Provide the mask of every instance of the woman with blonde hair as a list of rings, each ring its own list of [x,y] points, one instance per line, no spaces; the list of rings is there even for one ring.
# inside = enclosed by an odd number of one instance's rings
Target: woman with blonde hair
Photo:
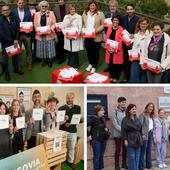
[[[46,1],[41,1],[38,6],[39,6],[40,11],[35,13],[34,20],[34,25],[36,33],[35,39],[37,40],[36,47],[37,51],[36,52],[36,57],[41,59],[43,60],[42,67],[43,67],[48,64],[49,67],[52,67],[52,59],[56,56],[55,45],[55,40],[57,36],[56,35],[55,30],[55,26],[56,20],[55,16],[53,12],[49,10],[49,3]],[[46,27],[44,26],[49,26],[49,28],[48,32],[40,33],[39,35],[38,30],[41,27]]]
[[[71,3],[68,7],[68,13],[69,14],[65,15],[63,22],[63,26],[64,42],[64,49],[67,50],[68,54],[68,65],[72,67],[77,68],[79,67],[79,61],[78,52],[81,50],[83,50],[83,42],[81,36],[80,36],[82,28],[82,18],[81,16],[77,14],[76,10],[76,6],[72,4]],[[78,34],[77,37],[70,38],[66,36],[66,30],[69,29],[76,29]]]
[[[136,28],[136,32],[134,36],[134,41],[133,45],[132,50],[136,50],[139,54],[140,56],[139,60],[132,61],[131,68],[131,70],[130,79],[132,83],[145,83],[147,82],[146,71],[141,68],[142,63],[143,64],[145,56],[147,55],[147,51],[149,44],[150,41],[153,34],[151,30],[150,21],[147,17],[141,17],[138,22]]]

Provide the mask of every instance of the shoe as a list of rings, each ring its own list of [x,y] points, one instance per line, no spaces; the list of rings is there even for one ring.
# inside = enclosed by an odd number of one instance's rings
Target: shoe
[[[128,166],[126,164],[122,164],[122,168],[124,169],[128,169]]]
[[[95,73],[96,69],[94,68],[92,68],[90,72],[93,73]]]
[[[164,163],[162,164],[164,168],[167,168],[167,165]]]
[[[115,166],[115,170],[121,170],[121,168],[119,166]]]
[[[11,79],[9,73],[5,73],[5,79],[6,81],[10,81]]]
[[[32,70],[32,64],[28,64],[28,70]]]
[[[90,72],[92,68],[93,68],[91,64],[90,63],[86,69],[86,71]]]
[[[48,67],[51,68],[52,67],[52,63],[51,60],[48,64]]]
[[[15,70],[14,69],[14,73],[21,75],[25,74],[24,73],[24,72],[20,70],[21,71]]]
[[[164,168],[163,164],[159,164],[158,167],[158,168],[163,169]]]
[[[47,65],[47,62],[44,60],[41,66],[43,67]]]
[[[65,61],[65,59],[59,59],[57,63],[60,64],[64,63]]]

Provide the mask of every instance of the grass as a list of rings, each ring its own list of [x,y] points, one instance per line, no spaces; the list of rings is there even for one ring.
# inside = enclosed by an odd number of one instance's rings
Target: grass
[[[84,170],[84,161],[80,161],[77,165],[76,170]],[[61,170],[71,170],[73,169],[69,167],[66,163],[62,163]]]
[[[0,83],[47,83],[51,83],[51,72],[53,72],[53,71],[63,67],[63,66],[67,65],[67,61],[60,65],[58,64],[56,59],[53,60],[53,67],[51,68],[47,67],[49,66],[41,67],[42,62],[37,62],[33,63],[33,70],[31,71],[29,71],[26,65],[26,59],[25,54],[23,54],[22,59],[22,63],[23,67],[24,75],[19,75],[13,72],[12,62],[10,58],[9,61],[9,67],[11,79],[9,82],[6,81],[4,75],[0,76]],[[86,52],[85,50],[79,52],[79,61],[80,65],[79,70],[82,71],[84,76],[85,76],[85,69],[88,65],[88,61],[87,57]],[[101,47],[100,56],[100,58],[97,69],[97,72],[102,72],[103,70],[106,66],[105,61],[105,56],[104,51]],[[2,55],[0,58],[2,61]]]

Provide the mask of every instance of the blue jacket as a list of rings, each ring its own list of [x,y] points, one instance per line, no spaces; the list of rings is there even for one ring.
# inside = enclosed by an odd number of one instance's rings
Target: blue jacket
[[[24,9],[24,17],[23,22],[32,22],[32,20],[31,13],[29,9]],[[19,17],[18,10],[17,8],[15,9],[13,9],[11,13],[13,14],[18,22],[22,22],[21,21]]]
[[[19,36],[19,24],[15,18],[11,15],[10,16],[10,22],[2,15],[0,18],[0,41],[4,47],[4,45],[13,45],[14,40],[18,40]]]
[[[130,19],[130,20],[129,22],[128,16],[124,16],[123,19],[123,28],[127,30],[130,34],[134,34],[135,32],[136,25],[139,19],[139,17],[135,15]]]

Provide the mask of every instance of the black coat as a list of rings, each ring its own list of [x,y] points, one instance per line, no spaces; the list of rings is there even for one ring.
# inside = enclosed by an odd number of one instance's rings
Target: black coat
[[[122,20],[123,26],[123,28],[127,30],[130,34],[134,34],[135,32],[136,25],[139,19],[139,17],[135,15],[130,19],[129,21],[128,16],[124,16]]]
[[[3,45],[13,45],[14,40],[18,40],[19,38],[19,24],[16,20],[11,14],[10,16],[10,22],[3,16],[0,17],[0,41],[2,44]]]
[[[128,142],[128,146],[131,147],[141,147],[142,143],[143,143],[142,136],[142,125],[137,117],[134,120],[129,117],[125,117],[124,119],[123,117],[121,128],[122,134],[122,138],[123,140],[127,140]]]
[[[110,132],[105,130],[106,126],[106,125],[104,117],[98,117],[96,114],[95,116],[89,117],[87,120],[87,127],[90,127],[90,132],[88,129],[87,133],[89,137],[90,135],[92,136],[92,140],[97,140],[101,141],[103,140],[107,140],[109,137]]]

